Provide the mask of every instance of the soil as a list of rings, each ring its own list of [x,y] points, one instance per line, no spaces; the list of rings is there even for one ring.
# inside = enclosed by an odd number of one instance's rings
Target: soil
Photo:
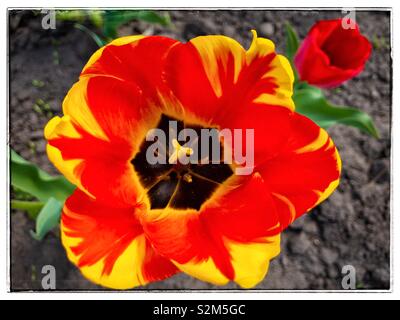
[[[310,213],[297,220],[282,236],[282,254],[271,262],[269,274],[255,289],[342,289],[342,268],[346,265],[355,266],[358,289],[390,289],[390,198],[391,96],[392,71],[390,40],[390,13],[384,11],[376,12],[357,12],[356,18],[361,30],[374,43],[374,49],[363,73],[335,90],[327,92],[330,100],[338,104],[355,106],[370,114],[380,132],[380,138],[376,139],[349,127],[339,126],[328,129],[340,152],[343,162],[343,172],[340,186],[330,198]],[[97,47],[91,37],[73,27],[72,23],[58,22],[56,30],[42,30],[41,25],[42,15],[37,11],[12,11],[9,18],[10,96],[9,112],[10,118],[10,146],[21,155],[52,174],[58,173],[46,157],[43,127],[52,116],[61,113],[61,103],[67,91],[76,80],[83,66]],[[314,22],[321,19],[341,17],[343,13],[335,11],[245,11],[178,11],[170,12],[173,28],[166,28],[141,22],[132,22],[120,28],[119,35],[143,33],[150,34],[161,34],[185,41],[199,35],[212,34],[222,34],[233,37],[248,48],[251,40],[251,29],[256,29],[260,36],[268,37],[276,44],[278,52],[284,53],[284,22],[289,21],[303,38]],[[41,289],[42,267],[49,264],[56,266],[57,290],[74,290],[103,289],[86,280],[68,260],[60,243],[57,230],[51,233],[41,242],[34,240],[28,232],[35,226],[25,213],[11,211],[11,260],[11,290]],[[235,284],[218,287],[196,280],[182,273],[169,279],[136,289],[238,289]],[[50,106],[49,111],[41,112],[34,106],[40,98]],[[32,85],[38,80],[42,81],[44,86]]]

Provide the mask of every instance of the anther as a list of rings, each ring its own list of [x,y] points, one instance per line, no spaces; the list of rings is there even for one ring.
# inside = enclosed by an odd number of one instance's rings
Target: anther
[[[185,175],[184,173],[183,180],[189,183],[193,182],[192,181],[192,177],[191,174],[187,173]]]

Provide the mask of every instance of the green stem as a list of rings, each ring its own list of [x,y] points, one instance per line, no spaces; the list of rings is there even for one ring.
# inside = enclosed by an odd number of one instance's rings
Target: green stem
[[[294,87],[294,91],[295,95],[297,91],[304,89],[310,86],[306,83],[307,82],[301,81],[298,79],[294,82],[293,89]]]
[[[44,203],[43,202],[33,201],[11,200],[11,208],[13,209],[26,211],[32,219],[36,219],[37,216],[40,211],[44,205]]]
[[[11,207],[12,209],[23,210],[30,210],[35,209],[39,210],[44,206],[44,202],[32,201],[13,200],[11,200],[11,201]]]
[[[75,23],[74,26],[75,28],[84,32],[90,36],[96,43],[99,47],[102,47],[107,44],[107,42],[94,32],[89,29],[85,26],[79,23]]]

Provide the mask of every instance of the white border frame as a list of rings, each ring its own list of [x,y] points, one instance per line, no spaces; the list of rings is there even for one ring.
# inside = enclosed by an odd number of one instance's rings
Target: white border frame
[[[7,257],[7,263],[0,263],[0,274],[7,275],[4,282],[0,280],[0,297],[6,299],[64,299],[68,298],[91,299],[106,299],[118,296],[119,299],[158,299],[163,300],[188,299],[204,299],[206,294],[206,298],[211,300],[222,299],[236,299],[245,300],[306,299],[391,299],[400,297],[400,286],[395,281],[394,274],[398,254],[393,249],[400,246],[398,234],[394,234],[395,225],[399,221],[394,217],[399,211],[399,203],[393,196],[396,188],[393,181],[398,173],[394,168],[394,164],[399,157],[399,146],[394,138],[398,130],[399,120],[395,106],[400,104],[399,76],[397,67],[400,56],[395,51],[396,42],[400,39],[394,40],[394,34],[398,34],[399,25],[395,21],[398,6],[395,1],[380,0],[381,6],[377,7],[375,1],[360,1],[356,3],[347,0],[339,3],[330,0],[321,5],[320,1],[303,0],[304,7],[297,7],[298,2],[294,0],[286,0],[287,7],[275,7],[266,1],[246,0],[245,5],[236,0],[225,0],[203,1],[201,6],[193,1],[170,0],[167,7],[162,2],[153,0],[132,2],[124,0],[102,1],[100,6],[94,0],[87,0],[84,7],[117,8],[131,8],[134,3],[134,8],[172,9],[185,9],[189,10],[202,9],[294,10],[299,9],[332,9],[353,8],[357,3],[356,9],[363,10],[385,10],[392,7],[391,26],[391,41],[393,65],[392,111],[391,178],[391,286],[391,290],[354,290],[350,291],[330,290],[250,290],[189,290],[169,291],[155,290],[131,292],[105,292],[101,291],[73,292],[21,292],[9,293],[9,216],[8,199],[9,195],[8,166],[8,97],[8,54],[7,50],[8,32],[8,18],[2,26],[1,38],[3,37],[0,51],[6,64],[1,64],[0,73],[7,74],[7,78],[1,78],[1,84],[6,93],[5,116],[0,123],[0,136],[7,144],[0,147],[6,156],[0,159],[5,162],[0,168],[0,176],[3,177],[6,199],[0,203],[0,211],[7,214],[6,218],[0,219],[0,257]],[[76,0],[70,1],[66,4],[61,1],[38,0],[34,7],[53,8],[80,8],[81,2]],[[4,14],[8,15],[7,8],[18,8],[29,9],[29,7],[24,7],[25,1],[18,0],[11,4],[5,1],[1,4]],[[106,7],[109,3],[113,7]]]

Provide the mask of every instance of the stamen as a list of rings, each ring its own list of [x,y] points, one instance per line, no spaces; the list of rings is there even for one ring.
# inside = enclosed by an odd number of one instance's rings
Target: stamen
[[[192,181],[192,177],[191,174],[187,173],[183,175],[183,180],[189,183],[192,183],[193,179]]]
[[[181,146],[177,140],[178,139],[173,139],[172,141],[172,145],[174,149],[171,155],[168,160],[169,164],[176,164],[178,161],[186,158],[193,154],[193,152],[194,152],[192,148],[188,147]]]

